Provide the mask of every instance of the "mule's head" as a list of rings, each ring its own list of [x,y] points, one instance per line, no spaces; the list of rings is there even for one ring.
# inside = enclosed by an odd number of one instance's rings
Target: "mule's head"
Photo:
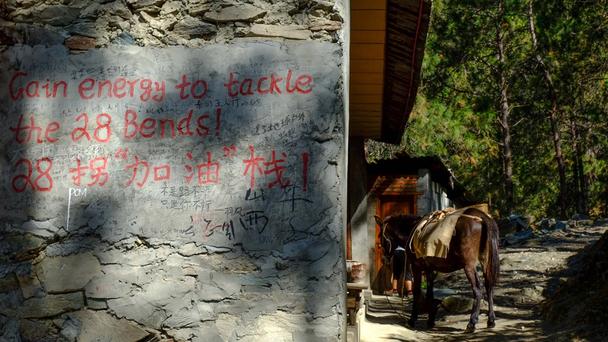
[[[384,255],[388,257],[392,254],[395,248],[399,245],[406,248],[407,241],[411,232],[415,227],[420,218],[420,217],[408,215],[398,215],[396,216],[388,216],[383,219],[378,216],[374,216],[376,222],[380,227],[380,238],[383,249]]]

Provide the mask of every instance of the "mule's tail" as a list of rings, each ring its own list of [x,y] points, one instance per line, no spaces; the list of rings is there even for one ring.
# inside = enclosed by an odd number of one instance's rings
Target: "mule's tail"
[[[499,230],[495,220],[484,213],[481,217],[484,225],[486,238],[484,252],[485,256],[484,269],[484,274],[488,281],[489,285],[493,286],[499,281],[500,263],[498,252],[499,238]]]

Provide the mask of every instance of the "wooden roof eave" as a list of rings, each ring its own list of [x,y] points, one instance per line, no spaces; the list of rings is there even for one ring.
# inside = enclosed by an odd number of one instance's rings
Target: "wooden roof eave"
[[[381,136],[379,140],[387,143],[400,144],[406,124],[415,101],[419,80],[429,22],[431,7],[431,0],[387,0],[386,36],[383,104],[382,109]]]

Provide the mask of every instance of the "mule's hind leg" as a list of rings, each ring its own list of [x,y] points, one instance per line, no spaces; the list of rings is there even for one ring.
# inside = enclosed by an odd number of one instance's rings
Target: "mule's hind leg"
[[[419,310],[419,306],[421,299],[421,275],[422,271],[418,268],[412,265],[413,276],[414,274],[413,287],[413,299],[412,310],[410,318],[408,321],[408,325],[413,328],[418,317]]]
[[[465,331],[466,332],[475,332],[475,326],[478,321],[480,306],[481,296],[482,298],[481,288],[479,278],[477,274],[475,265],[467,265],[464,269],[466,275],[469,282],[470,283],[474,298],[474,302],[469,322]]]
[[[487,328],[491,328],[495,327],[495,315],[493,305],[493,287],[487,279],[487,275],[484,274],[484,283],[486,291],[488,303],[488,315]]]

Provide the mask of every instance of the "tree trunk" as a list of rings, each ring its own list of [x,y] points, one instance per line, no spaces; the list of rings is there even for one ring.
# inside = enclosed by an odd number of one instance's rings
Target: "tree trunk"
[[[509,121],[510,111],[508,96],[508,85],[506,73],[506,60],[504,48],[504,38],[502,30],[502,26],[505,14],[504,1],[500,0],[498,10],[499,19],[496,22],[496,32],[497,58],[499,63],[498,74],[498,78],[500,97],[500,107],[499,105],[500,116],[499,120],[502,132],[503,172],[505,195],[505,203],[508,213],[512,213],[514,201],[513,168],[511,141],[510,125]]]
[[[574,170],[577,200],[577,213],[586,215],[588,211],[587,206],[586,198],[587,193],[581,147],[580,138],[576,124],[575,118],[573,115],[570,120],[570,128],[574,154]]]
[[[565,219],[567,206],[566,199],[567,190],[566,169],[562,148],[559,123],[559,115],[560,111],[557,93],[550,71],[543,59],[538,44],[534,22],[533,5],[533,0],[530,0],[528,8],[529,24],[530,32],[536,59],[542,69],[544,78],[548,88],[551,100],[550,121],[552,136],[555,152],[555,158],[557,165],[559,177],[559,203],[560,217]]]

